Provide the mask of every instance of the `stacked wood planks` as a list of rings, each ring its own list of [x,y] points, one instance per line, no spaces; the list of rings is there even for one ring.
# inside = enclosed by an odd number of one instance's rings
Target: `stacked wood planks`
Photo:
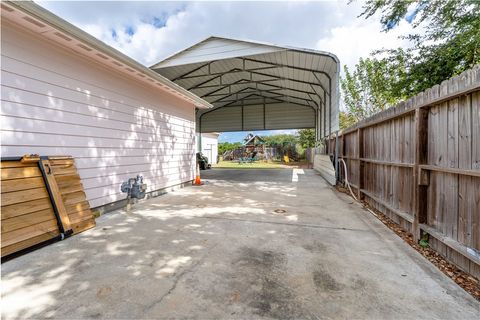
[[[2,257],[12,253],[53,238],[59,235],[59,230],[57,225],[57,221],[42,174],[38,166],[38,162],[23,163],[20,161],[1,161],[1,170],[1,241]]]
[[[61,234],[78,233],[94,226],[95,222],[76,169],[73,158],[69,157],[52,157],[48,158],[30,157],[23,157],[22,159],[1,161],[1,170],[1,257],[5,256],[57,237]]]
[[[66,210],[72,228],[74,233],[78,233],[95,226],[95,221],[88,202],[79,176],[74,161],[73,157],[49,157],[49,162],[52,168],[54,176]]]

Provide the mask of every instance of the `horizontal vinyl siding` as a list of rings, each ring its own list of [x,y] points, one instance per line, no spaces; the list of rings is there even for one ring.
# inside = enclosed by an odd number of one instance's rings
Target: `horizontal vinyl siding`
[[[143,175],[150,191],[164,188],[194,179],[194,106],[160,89],[139,84],[133,79],[107,69],[70,51],[61,48],[34,35],[2,23],[2,103],[1,135],[2,139],[2,156],[19,156],[32,153],[43,155],[73,155],[90,205],[95,207],[126,198],[119,190],[122,182],[139,174]]]

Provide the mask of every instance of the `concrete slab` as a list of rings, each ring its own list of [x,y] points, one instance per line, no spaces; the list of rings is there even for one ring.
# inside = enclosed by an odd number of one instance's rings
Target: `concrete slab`
[[[102,216],[94,229],[2,264],[2,318],[9,318],[226,318],[239,319],[252,318],[281,319],[285,318],[328,319],[350,318],[363,319],[480,319],[480,304],[366,211],[348,197],[333,190],[313,170],[221,170],[202,172],[208,183],[201,187],[190,187],[138,204],[131,213],[119,211]]]

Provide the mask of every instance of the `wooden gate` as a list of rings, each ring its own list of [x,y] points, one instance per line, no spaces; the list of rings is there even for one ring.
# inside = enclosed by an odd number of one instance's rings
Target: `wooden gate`
[[[94,226],[95,223],[72,157],[49,157],[25,156],[21,158],[7,158],[1,160],[1,257],[8,255],[55,238],[62,238],[85,230]]]

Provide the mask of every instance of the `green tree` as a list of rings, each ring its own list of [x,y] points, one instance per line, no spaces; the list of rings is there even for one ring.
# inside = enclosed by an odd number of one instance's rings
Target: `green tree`
[[[228,142],[223,142],[218,144],[218,151],[219,155],[223,155],[226,151],[230,151],[242,146],[242,143],[240,142],[236,142],[232,143]]]
[[[340,129],[345,129],[351,126],[357,122],[357,121],[354,116],[347,112],[343,111],[340,110],[339,115],[339,121]]]
[[[345,75],[341,82],[346,114],[340,114],[341,127],[352,125],[351,121],[357,121],[393,105],[399,101],[414,95],[446,80],[480,63],[480,0],[367,0],[363,6],[364,10],[361,16],[368,18],[379,12],[381,13],[381,22],[385,33],[394,28],[404,19],[412,23],[414,28],[421,28],[422,32],[406,35],[402,37],[411,41],[412,46],[406,49],[402,48],[373,52],[370,58],[361,59],[352,71],[345,67]]]
[[[315,147],[316,139],[315,134],[315,130],[313,129],[300,129],[302,130],[298,130],[298,141],[302,148],[310,148]]]
[[[348,120],[354,120],[355,122],[370,116],[391,106],[398,102],[402,98],[396,91],[395,83],[397,76],[389,65],[386,60],[379,60],[372,58],[361,58],[356,65],[354,70],[350,71],[348,67],[344,65],[344,71],[345,75],[341,80],[341,85],[344,103],[347,110]]]
[[[480,0],[368,0],[363,7],[365,11],[360,15],[368,18],[381,11],[381,22],[386,33],[392,29],[403,19],[409,20],[415,28],[422,26],[423,34],[416,33],[404,36],[412,41],[413,46],[407,50],[397,49],[378,52],[388,56],[381,61],[386,61],[393,70],[397,67],[399,72],[395,86],[395,91],[398,97],[411,96],[442,82],[480,63]]]
[[[298,141],[298,137],[294,135],[290,134],[275,134],[277,135],[263,136],[262,135],[262,139],[265,141],[265,145],[268,147],[284,147],[290,144],[296,144]]]

